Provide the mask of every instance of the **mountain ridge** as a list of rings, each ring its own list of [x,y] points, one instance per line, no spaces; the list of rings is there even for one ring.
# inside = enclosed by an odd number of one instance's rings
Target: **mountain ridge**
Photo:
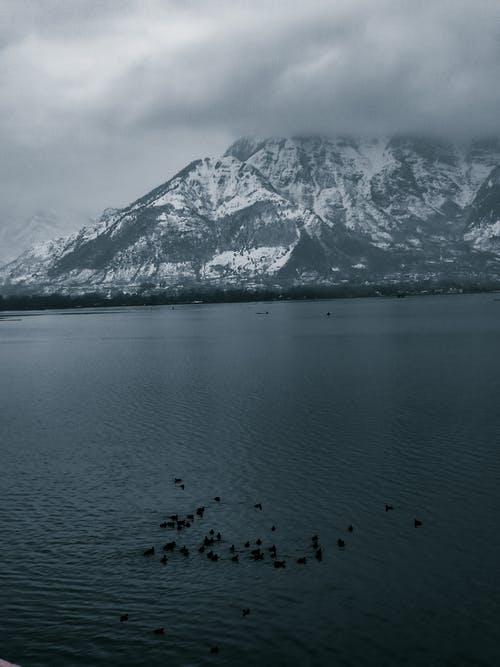
[[[259,285],[312,284],[332,285],[348,282],[389,282],[402,279],[416,280],[451,275],[500,277],[500,140],[479,140],[460,145],[446,140],[400,137],[370,139],[305,137],[257,139],[245,137],[234,142],[221,157],[195,160],[162,184],[124,208],[106,210],[96,223],[83,228],[68,238],[46,242],[28,250],[0,270],[0,287],[62,292],[125,289],[137,292],[146,284],[153,289],[186,288],[195,285],[251,287]]]

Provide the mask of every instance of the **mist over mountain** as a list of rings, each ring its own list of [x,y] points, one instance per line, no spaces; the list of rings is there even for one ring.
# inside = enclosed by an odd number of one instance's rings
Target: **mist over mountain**
[[[179,289],[201,286],[252,288],[262,286],[362,284],[452,278],[461,281],[482,277],[500,280],[500,139],[480,140],[459,144],[446,139],[398,137],[372,139],[304,137],[237,140],[221,157],[195,160],[166,182],[123,209],[107,209],[95,224],[82,228],[72,236],[37,244],[0,270],[0,282],[6,288],[71,293],[112,290]]]

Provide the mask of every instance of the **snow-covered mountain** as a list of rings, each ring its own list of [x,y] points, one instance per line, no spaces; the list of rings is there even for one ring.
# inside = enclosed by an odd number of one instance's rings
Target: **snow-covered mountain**
[[[98,222],[66,238],[37,245],[0,270],[1,284],[49,291],[75,291],[183,287],[198,285],[231,286],[357,282],[377,282],[451,276],[477,276],[500,277],[500,140],[476,141],[462,146],[447,141],[398,137],[372,140],[307,138],[238,140],[220,158],[195,161],[158,188],[123,209],[107,209]]]

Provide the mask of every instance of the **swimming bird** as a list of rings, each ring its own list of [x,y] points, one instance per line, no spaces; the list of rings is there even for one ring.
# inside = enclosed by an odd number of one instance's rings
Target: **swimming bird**
[[[281,561],[275,560],[274,563],[274,567],[277,568],[284,568],[286,567],[286,563],[285,561]]]
[[[189,551],[187,547],[186,546],[182,546],[184,547],[181,547],[180,552],[181,553],[185,556],[189,556]]]
[[[198,550],[201,554],[202,553],[205,551],[205,545],[201,545]]]
[[[273,532],[277,529],[276,528],[274,525],[271,527],[271,531]]]
[[[259,537],[256,541],[256,544],[260,546],[262,543],[262,541]]]
[[[180,484],[180,487],[183,491],[185,489],[185,485],[184,484]]]
[[[158,628],[154,630],[154,634],[159,635],[163,635],[165,634],[163,626],[162,628]]]
[[[348,526],[348,531],[352,533],[353,531],[353,526],[351,525]]]
[[[210,529],[209,534],[213,536],[215,533],[214,529]]]
[[[414,523],[415,528],[423,525],[422,522],[422,521],[416,519],[415,518]]]
[[[250,614],[250,609],[246,608],[248,609],[243,609],[242,612],[243,617],[244,617]]]
[[[394,509],[392,505],[390,505],[386,504],[385,507],[385,511],[387,512]]]
[[[163,550],[166,551],[173,551],[176,545],[176,542],[174,541],[170,542],[168,542],[163,546]]]
[[[222,537],[221,533],[219,531],[216,536],[217,541],[221,541]]]
[[[150,548],[145,550],[144,552],[144,556],[149,556],[154,555],[155,551],[154,546]]]
[[[170,519],[173,521],[178,521],[179,517],[179,515],[178,514],[174,514],[170,516]]]
[[[254,509],[255,508],[262,510],[262,504],[260,503],[258,503],[254,505]]]
[[[128,614],[124,614],[120,616],[120,622],[128,621],[129,617]]]
[[[248,540],[247,542],[245,542],[244,546],[246,547],[244,548],[248,548],[250,547],[250,543]]]
[[[217,497],[214,497],[214,501],[219,502],[221,501],[219,500],[221,500],[219,496],[215,496]]]
[[[298,558],[297,561],[298,564],[306,564],[306,557],[300,557],[302,558]]]
[[[322,548],[320,547],[316,550],[315,555],[316,559],[319,561],[323,560],[322,559]]]
[[[174,483],[178,484],[182,482],[182,479],[180,478],[175,478],[174,481]]]
[[[329,312],[327,312],[326,315],[328,317],[330,317],[331,313]]]
[[[337,540],[337,544],[339,548],[341,548],[345,547],[345,541],[340,538]]]
[[[318,542],[319,539],[317,535],[313,535],[311,539],[312,539],[313,544]]]
[[[236,545],[232,544],[229,549],[233,554],[235,551],[235,546]]]
[[[202,517],[205,510],[205,507],[203,506],[201,506],[196,509],[196,514],[201,517],[201,515]]]
[[[162,528],[166,528],[167,526],[167,522],[165,521],[161,523],[160,522],[160,527]]]
[[[231,558],[232,562],[239,562],[239,555],[237,554],[235,555]]]
[[[168,561],[168,559],[166,555],[162,555],[164,556],[160,559],[160,561],[162,564],[166,564]]]
[[[188,514],[187,517],[188,520],[193,521],[195,517],[194,516],[193,514]]]
[[[216,646],[210,648],[210,653],[213,654],[217,653],[219,652],[219,648],[217,644]]]

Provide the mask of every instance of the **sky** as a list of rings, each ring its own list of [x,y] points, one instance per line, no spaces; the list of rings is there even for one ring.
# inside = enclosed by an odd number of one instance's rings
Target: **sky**
[[[48,211],[70,229],[110,207],[122,207],[166,180],[192,159],[222,153],[234,139],[246,135],[266,136],[419,133],[461,137],[500,135],[500,2],[496,0],[130,0],[0,0],[0,230],[20,225],[36,213]]]

